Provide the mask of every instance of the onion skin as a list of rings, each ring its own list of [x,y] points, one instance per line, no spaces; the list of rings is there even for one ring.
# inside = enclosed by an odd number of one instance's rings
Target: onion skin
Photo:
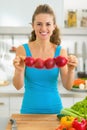
[[[55,60],[56,66],[60,68],[61,67],[65,66],[66,65],[68,60],[64,57],[63,56],[59,56],[55,58]]]

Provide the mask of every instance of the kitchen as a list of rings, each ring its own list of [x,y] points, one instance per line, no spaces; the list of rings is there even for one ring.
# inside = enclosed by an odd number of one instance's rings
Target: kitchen
[[[19,113],[20,108],[22,99],[23,93],[24,90],[22,89],[18,91],[16,90],[12,84],[10,84],[12,79],[12,75],[14,70],[11,66],[12,66],[12,59],[13,59],[15,54],[13,50],[7,51],[12,48],[11,47],[15,46],[16,47],[24,42],[27,42],[29,32],[31,31],[31,26],[27,24],[31,21],[27,20],[28,15],[29,16],[27,9],[27,14],[26,12],[23,15],[25,21],[21,22],[20,24],[15,22],[16,23],[13,23],[10,18],[10,22],[7,22],[8,18],[7,20],[5,16],[6,21],[5,23],[4,16],[3,14],[3,19],[2,19],[2,15],[0,15],[2,20],[0,27],[0,34],[1,42],[4,41],[4,46],[6,50],[6,56],[4,61],[3,61],[3,57],[1,60],[2,62],[0,64],[0,74],[2,75],[0,80],[2,81],[4,76],[4,78],[5,80],[8,76],[9,80],[9,82],[5,82],[7,85],[7,86],[2,85],[1,87],[0,85],[0,113],[1,117],[4,116],[8,116],[14,113]],[[87,34],[86,27],[78,27],[80,26],[79,22],[77,27],[69,28],[63,28],[68,24],[63,23],[65,19],[66,20],[65,11],[66,13],[68,9],[72,10],[71,9],[75,10],[78,9],[80,13],[82,9],[86,9],[87,5],[87,1],[85,0],[80,0],[78,4],[74,1],[71,2],[68,0],[63,1],[61,0],[60,4],[61,8],[59,10],[60,14],[61,12],[63,13],[61,16],[58,14],[57,18],[58,17],[60,16],[60,18],[63,22],[59,21],[59,23],[62,29],[61,28],[62,35],[63,33],[62,39],[64,47],[66,47],[68,52],[71,53],[81,53],[78,55],[82,55],[82,47],[81,47],[83,42],[87,43]],[[80,92],[68,91],[63,88],[62,85],[59,85],[62,87],[59,87],[63,102],[63,104],[65,107],[69,107],[70,106],[77,101],[78,101],[85,97],[87,93],[85,92]],[[76,75],[78,71],[83,71],[83,61],[82,57],[78,57],[80,62],[79,66],[76,71]],[[4,4],[4,9],[5,11],[7,2],[2,1],[1,6],[3,7]],[[2,57],[2,52],[3,50],[0,51],[0,56]],[[3,44],[1,43],[0,49],[2,48]],[[17,8],[17,4],[15,1],[14,6],[15,8],[15,3]],[[5,73],[2,73],[2,70],[5,70]],[[24,26],[22,27],[15,27],[16,26]],[[75,45],[74,47],[74,43],[77,43],[76,46]],[[20,19],[22,19],[22,16],[20,16]],[[85,66],[85,68],[87,72],[87,68]],[[80,18],[81,16],[83,14],[80,14]],[[10,25],[14,27],[9,27]],[[21,33],[22,33],[22,35],[18,35]],[[1,7],[2,11],[4,10]],[[11,4],[14,4],[11,2],[10,0]],[[8,44],[10,45],[7,46],[7,43]],[[53,2],[52,5],[54,5]],[[27,7],[27,4],[26,6],[24,7]],[[19,17],[18,15],[17,19]],[[13,16],[12,19],[14,19]],[[72,46],[69,45],[73,44],[72,45]],[[19,3],[21,2],[20,0]],[[22,9],[24,6],[24,4],[23,6]],[[77,48],[78,45],[78,50]],[[3,62],[5,63],[4,65]],[[67,101],[68,98],[68,103]],[[17,106],[16,108],[14,107]],[[25,15],[26,17],[25,19]],[[62,25],[60,24],[62,23]],[[71,40],[72,38],[72,42]],[[75,49],[73,48],[75,47]],[[85,55],[84,57],[86,57]],[[61,80],[60,83],[61,84]],[[64,17],[63,16],[64,14]],[[27,27],[28,26],[28,29]],[[10,35],[7,35],[8,34]],[[15,35],[12,35],[13,34]],[[6,41],[6,44],[5,43]],[[87,48],[87,45],[86,46]]]

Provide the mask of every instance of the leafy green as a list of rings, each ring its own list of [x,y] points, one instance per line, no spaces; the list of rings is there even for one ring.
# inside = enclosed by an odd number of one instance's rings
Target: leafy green
[[[61,110],[61,114],[65,114],[67,117],[67,115],[75,117],[80,117],[78,118],[83,117],[84,117],[84,115],[79,113],[79,112],[76,111],[70,108],[64,108]]]
[[[87,116],[87,95],[82,101],[76,102],[72,107],[71,105],[71,109],[76,110],[74,111],[78,111],[78,113],[83,114],[86,118]]]
[[[81,101],[77,102],[72,106],[69,108],[63,108],[60,113],[62,115],[67,115],[65,116],[69,115],[75,117],[82,118],[82,117],[86,119],[87,119],[87,96]]]

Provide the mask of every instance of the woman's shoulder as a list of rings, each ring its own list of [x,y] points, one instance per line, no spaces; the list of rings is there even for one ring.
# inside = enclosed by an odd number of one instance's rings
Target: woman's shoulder
[[[67,50],[65,48],[61,47],[60,55],[65,56],[67,56]]]

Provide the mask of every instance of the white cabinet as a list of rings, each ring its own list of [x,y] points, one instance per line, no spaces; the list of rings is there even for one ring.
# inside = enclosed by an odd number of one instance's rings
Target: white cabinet
[[[0,117],[8,117],[14,113],[20,113],[20,110],[22,102],[22,96],[7,96],[5,97],[0,97]]]
[[[20,113],[20,110],[22,102],[22,97],[17,97],[15,96],[13,97],[14,96],[10,97],[10,115],[14,113]]]
[[[0,97],[0,117],[8,117],[9,115],[9,97]]]
[[[74,100],[74,104],[77,102],[81,101],[85,98],[75,97]]]
[[[71,107],[73,104],[73,97],[62,97],[63,108],[64,107]]]

